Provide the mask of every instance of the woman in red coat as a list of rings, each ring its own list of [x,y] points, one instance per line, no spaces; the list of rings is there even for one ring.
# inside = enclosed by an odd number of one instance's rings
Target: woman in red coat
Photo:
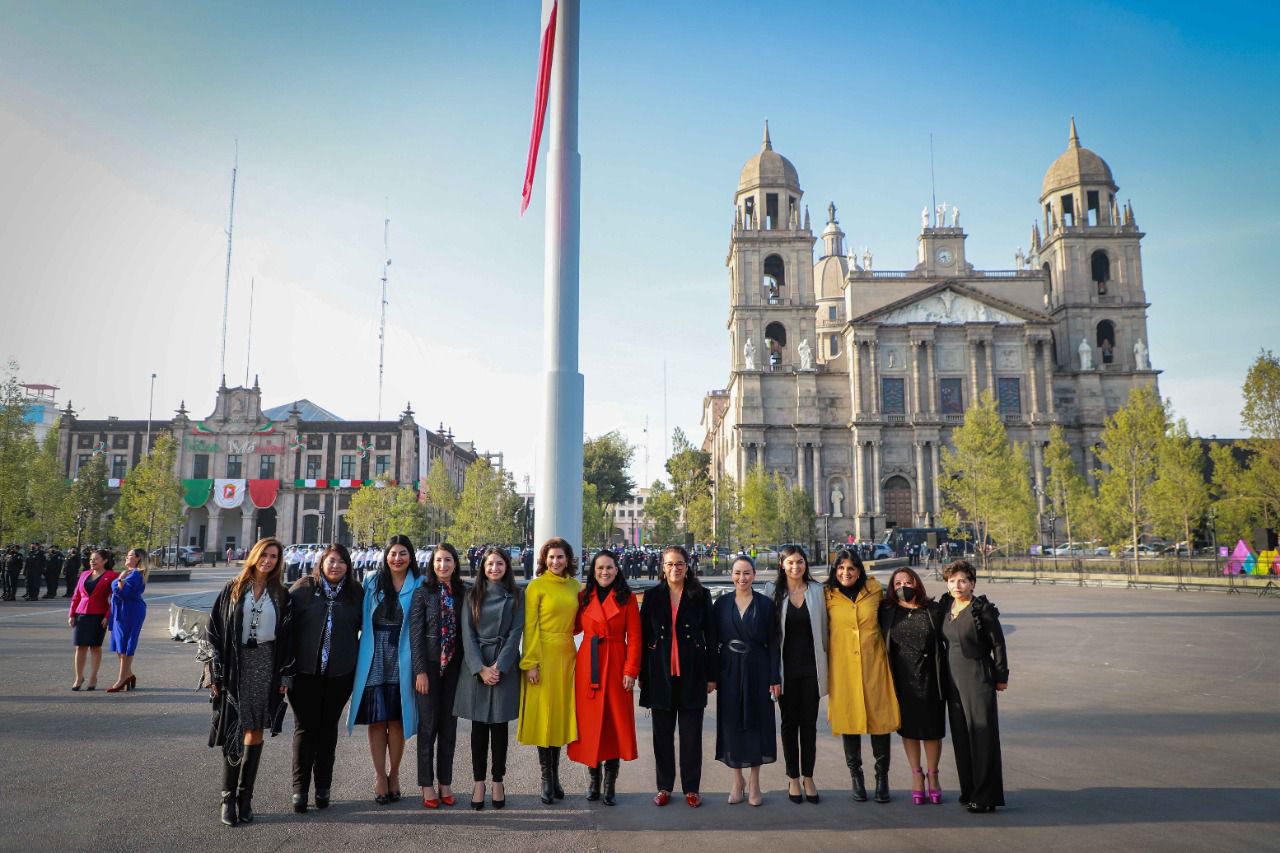
[[[568,746],[568,758],[589,767],[590,781],[587,800],[600,800],[603,781],[603,802],[610,807],[614,805],[620,759],[636,760],[637,750],[632,691],[640,671],[642,645],[638,604],[611,552],[606,550],[594,556],[580,600],[574,632],[583,634],[575,669],[575,698],[579,738]]]
[[[90,571],[81,574],[70,603],[67,625],[73,628],[75,679],[71,690],[95,690],[101,659],[101,649],[111,614],[111,584],[118,576],[114,569],[114,558],[110,551],[95,548],[89,555]],[[91,664],[91,673],[88,685],[84,685],[86,656]]]

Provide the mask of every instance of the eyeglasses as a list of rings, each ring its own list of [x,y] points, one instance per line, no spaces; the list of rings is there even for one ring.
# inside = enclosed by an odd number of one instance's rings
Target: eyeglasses
[[[687,564],[684,562],[667,562],[663,564],[665,568],[686,568]]]

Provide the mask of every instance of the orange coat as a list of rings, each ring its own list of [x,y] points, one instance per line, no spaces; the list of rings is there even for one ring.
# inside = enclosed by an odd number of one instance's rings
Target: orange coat
[[[635,760],[637,755],[633,694],[623,689],[623,676],[639,677],[642,647],[640,619],[636,597],[633,593],[622,607],[618,605],[612,591],[602,605],[593,593],[587,604],[579,609],[574,632],[583,634],[575,669],[575,697],[579,739],[568,745],[568,757],[592,768],[609,759]],[[598,683],[593,683],[592,649],[594,645]]]

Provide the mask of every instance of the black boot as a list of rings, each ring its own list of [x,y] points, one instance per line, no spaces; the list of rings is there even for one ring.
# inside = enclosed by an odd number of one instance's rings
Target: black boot
[[[586,796],[587,801],[595,801],[600,799],[602,779],[600,766],[588,767],[589,775],[589,784]]]
[[[842,739],[846,763],[851,775],[852,791],[852,797],[854,801],[863,802],[867,801],[867,794],[862,766],[860,736],[845,734]]]
[[[262,750],[262,743],[244,747],[244,753],[241,762],[237,799],[239,814],[240,823],[249,823],[253,822],[252,797]]]
[[[564,800],[565,793],[561,785],[559,774],[559,763],[561,747],[551,747],[551,767],[554,798],[558,800]]]
[[[890,760],[890,737],[887,733],[882,735],[871,735],[871,744],[875,762],[875,775],[876,779],[875,794],[875,801],[879,803],[886,803],[890,801],[890,795],[888,783],[888,776]]]
[[[548,805],[554,803],[554,790],[551,759],[551,749],[546,747],[537,747],[541,777],[541,789],[540,796],[542,803]]]
[[[223,766],[224,776],[221,793],[221,822],[228,826],[235,826],[239,822],[236,798],[236,790],[241,767],[237,764],[231,764],[224,753],[223,760]]]
[[[606,806],[613,806],[616,804],[616,783],[619,773],[620,759],[616,759],[605,760],[603,768],[603,801]]]

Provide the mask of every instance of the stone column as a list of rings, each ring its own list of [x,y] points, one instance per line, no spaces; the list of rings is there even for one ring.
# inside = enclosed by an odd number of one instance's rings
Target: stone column
[[[874,512],[878,515],[883,514],[881,480],[881,472],[882,440],[872,441],[872,466],[873,472],[872,493]]]
[[[223,545],[221,541],[220,520],[220,508],[215,504],[211,503],[207,505],[208,515],[208,522],[206,534],[206,547],[210,552],[220,560],[223,554]]]
[[[857,420],[864,409],[862,382],[861,355],[862,345],[854,336],[852,347],[850,351],[852,374],[853,419]]]
[[[988,339],[983,342],[984,353],[986,365],[986,374],[987,388],[994,397],[997,394],[994,373],[994,343],[993,339]]]
[[[928,403],[928,411],[932,414],[937,414],[940,410],[939,389],[935,369],[934,343],[930,341],[927,346],[926,355],[928,392],[926,396]]]
[[[920,373],[922,366],[920,355],[922,348],[919,343],[912,341],[911,371],[911,387],[912,401],[909,411],[918,414],[925,410],[920,393]]]
[[[294,529],[295,521],[295,513],[296,493],[291,490],[287,491],[282,489],[278,494],[275,505],[277,512],[277,537],[287,545],[295,542],[297,537]]]
[[[924,463],[924,447],[922,441],[914,441],[914,448],[916,467],[916,492],[917,522],[922,524],[926,511]]]
[[[862,441],[855,439],[853,443],[854,461],[856,483],[852,491],[854,498],[854,515],[859,517],[865,515],[867,511],[867,479],[865,475],[865,448]]]
[[[1052,384],[1053,378],[1053,372],[1050,363],[1053,353],[1046,340],[1043,349],[1045,353],[1044,366],[1041,374],[1044,382],[1045,406],[1046,411],[1052,415],[1055,411],[1054,393]]]
[[[242,515],[240,537],[237,548],[247,549],[256,539],[254,524],[256,516],[256,511],[247,495],[240,508]]]
[[[796,484],[799,488],[807,490],[808,486],[807,482],[806,459],[806,445],[802,442],[797,442],[796,447],[797,466],[796,469]]]
[[[812,490],[814,510],[816,514],[820,515],[824,512],[823,508],[826,502],[824,494],[824,481],[822,475],[821,451],[822,447],[820,443],[813,446]]]
[[[1040,412],[1038,377],[1038,357],[1040,349],[1040,341],[1033,338],[1030,342],[1030,363],[1028,371],[1029,396],[1030,406],[1028,413],[1033,416]]]
[[[877,345],[875,341],[868,342],[870,365],[870,375],[868,385],[868,391],[870,396],[871,404],[870,409],[873,414],[878,414],[880,410],[879,391],[879,382],[877,362]]]
[[[1032,442],[1033,448],[1033,456],[1032,463],[1034,480],[1038,495],[1037,501],[1040,512],[1045,512],[1045,500],[1044,496],[1045,486],[1043,454],[1043,446],[1039,437],[1035,437]]]
[[[932,511],[936,521],[937,517],[941,511],[940,474],[940,468],[939,464],[940,458],[938,441],[930,442],[931,458],[932,490],[932,500],[933,498]]]
[[[970,392],[969,405],[976,405],[979,398],[979,393],[977,365],[977,341],[971,340],[968,343],[969,356]]]

